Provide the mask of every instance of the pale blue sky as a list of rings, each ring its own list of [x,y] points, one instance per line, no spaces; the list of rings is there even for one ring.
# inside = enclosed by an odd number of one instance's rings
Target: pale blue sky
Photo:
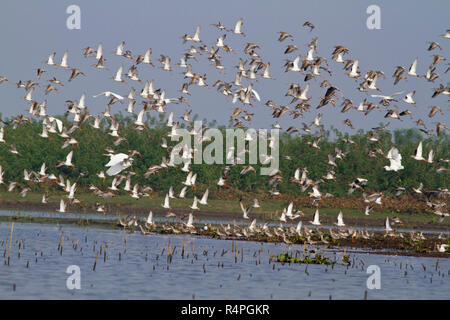
[[[346,59],[359,59],[362,74],[368,69],[385,71],[387,78],[378,80],[377,84],[386,95],[404,89],[405,93],[415,89],[418,109],[399,101],[400,110],[407,108],[413,112],[415,119],[422,118],[431,128],[433,120],[446,123],[446,118],[438,113],[431,121],[427,116],[429,104],[448,110],[448,98],[443,95],[431,100],[431,88],[438,87],[441,80],[431,83],[409,77],[408,82],[402,81],[394,87],[392,73],[397,64],[408,68],[415,58],[419,57],[418,72],[424,74],[435,53],[448,57],[450,40],[439,37],[449,26],[450,1],[219,1],[3,1],[0,5],[0,36],[2,43],[0,54],[0,73],[12,81],[36,79],[35,70],[40,66],[50,71],[42,79],[55,76],[66,84],[57,95],[53,92],[47,96],[49,114],[62,114],[65,109],[64,100],[78,99],[83,92],[88,94],[87,104],[94,115],[103,111],[106,103],[106,98],[91,98],[96,94],[108,89],[126,96],[130,85],[116,84],[111,78],[121,64],[126,72],[131,61],[111,54],[122,39],[134,55],[143,54],[148,47],[153,49],[152,59],[157,67],[161,65],[158,60],[160,53],[172,57],[173,74],[145,65],[138,68],[142,80],[155,80],[156,87],[166,89],[167,97],[180,97],[179,91],[183,82],[182,69],[175,66],[184,51],[191,43],[182,44],[181,35],[193,34],[197,25],[202,26],[200,38],[210,47],[222,33],[209,24],[220,22],[231,29],[241,16],[244,20],[243,30],[247,38],[228,33],[226,41],[238,54],[221,53],[226,70],[225,76],[221,74],[202,56],[197,64],[192,61],[194,72],[207,73],[207,83],[211,86],[218,78],[233,82],[239,57],[244,57],[243,48],[248,41],[260,45],[259,52],[265,62],[271,62],[271,74],[277,81],[261,79],[254,85],[263,100],[250,111],[256,113],[252,126],[256,128],[268,126],[274,122],[271,116],[271,110],[263,105],[268,99],[282,105],[288,105],[290,98],[284,96],[289,82],[297,82],[304,88],[303,76],[292,72],[284,73],[284,58],[294,59],[297,54],[307,55],[307,44],[315,35],[319,38],[317,54],[328,59],[333,74],[331,78],[324,74],[329,81],[344,91],[344,95],[357,104],[367,96],[356,90],[358,84],[346,75],[341,65],[330,59],[334,45],[346,45],[350,51]],[[323,79],[314,79],[309,81],[313,98],[311,111],[304,119],[285,116],[279,120],[284,128],[293,125],[300,127],[302,121],[311,122],[319,111],[324,114],[323,123],[328,127],[332,125],[347,130],[342,121],[348,117],[357,128],[369,129],[384,120],[384,113],[373,111],[367,119],[354,110],[340,115],[341,97],[335,110],[329,105],[316,111],[319,98],[326,91],[318,86]],[[228,123],[230,113],[234,105],[214,89],[199,88],[194,85],[190,89],[192,96],[188,98],[194,112],[209,120],[215,119],[220,123]],[[23,98],[25,91],[4,83],[0,87],[1,111],[4,116],[17,115],[24,112],[29,106]],[[70,71],[54,70],[44,64],[49,54],[55,51],[58,63],[67,48],[69,52],[69,65],[79,68],[88,75],[67,83]],[[82,49],[88,46],[96,48],[99,42],[103,43],[108,70],[99,71],[92,66],[96,60],[82,57]],[[381,9],[381,30],[367,30],[366,25],[366,7],[377,3]],[[81,30],[66,29],[66,7],[75,3],[81,7]],[[291,33],[299,50],[289,55],[282,54],[289,40],[279,43],[277,39],[279,30]],[[411,127],[414,123],[406,116],[404,122],[390,119],[391,127]],[[427,41],[438,41],[444,49],[427,52]],[[444,74],[447,66],[441,62],[436,69],[446,84],[450,73]],[[167,111],[176,111],[180,116],[185,109],[185,105],[170,105]],[[307,19],[317,27],[312,32],[301,26]],[[125,110],[126,105],[114,104],[111,111]],[[37,91],[34,98],[41,102],[46,96]],[[140,90],[142,85],[130,80],[132,86]],[[375,103],[378,99],[368,98]]]

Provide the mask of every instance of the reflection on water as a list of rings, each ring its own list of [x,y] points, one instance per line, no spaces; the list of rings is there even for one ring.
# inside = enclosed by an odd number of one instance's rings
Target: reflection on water
[[[450,260],[418,257],[386,256],[364,253],[350,253],[352,267],[340,266],[308,265],[306,274],[305,265],[269,263],[269,255],[284,252],[287,245],[281,244],[234,241],[238,254],[232,252],[232,241],[190,236],[128,234],[123,231],[93,228],[82,228],[70,225],[59,226],[27,223],[16,223],[14,227],[10,266],[0,262],[0,299],[191,299],[194,294],[196,299],[328,299],[331,295],[333,299],[362,299],[367,289],[369,299],[450,299]],[[67,275],[66,270],[69,265],[78,265],[81,270],[81,290],[69,290],[66,286]],[[381,269],[381,290],[368,290],[365,283],[370,275],[366,273],[368,265],[378,265]],[[5,250],[11,227],[11,223],[0,223],[0,250]],[[327,257],[340,261],[343,253],[321,248]],[[170,237],[170,249],[175,253],[170,264],[167,260],[167,248]],[[64,235],[62,256],[58,248],[62,231]],[[290,251],[304,250],[304,245],[293,245]],[[97,253],[99,253],[95,272],[93,268]],[[181,255],[184,240],[185,244],[184,260]],[[19,242],[21,247],[19,259],[18,254]]]

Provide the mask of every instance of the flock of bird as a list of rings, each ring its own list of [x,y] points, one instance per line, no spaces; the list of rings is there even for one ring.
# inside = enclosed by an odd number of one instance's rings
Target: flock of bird
[[[176,67],[182,69],[185,82],[180,90],[180,98],[168,98],[165,89],[156,89],[155,80],[140,79],[139,68],[156,68],[150,47],[144,54],[133,54],[122,41],[112,53],[130,64],[127,72],[121,64],[110,79],[124,85],[125,94],[106,91],[96,94],[93,98],[107,97],[105,111],[98,115],[90,114],[87,93],[82,93],[79,100],[67,100],[65,113],[73,117],[71,126],[67,127],[57,118],[47,114],[47,100],[37,102],[32,95],[42,87],[46,95],[57,94],[62,87],[87,76],[88,72],[83,71],[70,64],[68,50],[64,53],[59,63],[55,52],[51,53],[44,65],[36,69],[36,80],[19,81],[15,84],[26,91],[24,99],[29,105],[28,116],[22,114],[2,123],[12,123],[14,129],[30,122],[30,117],[39,117],[42,121],[42,139],[51,139],[51,135],[57,135],[65,139],[62,148],[73,147],[80,143],[71,135],[85,123],[115,138],[113,145],[105,150],[109,160],[105,165],[108,170],[96,173],[103,184],[108,175],[113,177],[110,187],[90,185],[90,189],[97,197],[113,198],[122,188],[134,199],[150,196],[153,191],[151,186],[133,184],[133,157],[142,156],[139,150],[131,150],[127,153],[118,153],[113,149],[126,140],[120,133],[119,124],[111,113],[111,105],[127,103],[126,111],[135,118],[134,129],[140,133],[148,127],[144,119],[150,112],[167,114],[167,138],[162,138],[161,147],[167,150],[169,160],[165,157],[159,162],[150,164],[144,176],[147,178],[165,168],[176,167],[174,156],[180,153],[184,162],[181,168],[187,180],[180,182],[181,190],[177,196],[171,185],[161,206],[167,210],[167,217],[177,217],[170,205],[171,199],[184,198],[191,189],[194,195],[188,222],[183,224],[185,229],[195,229],[193,212],[208,204],[209,188],[198,198],[195,189],[197,174],[190,169],[195,149],[185,147],[175,148],[169,146],[167,140],[179,136],[180,123],[169,110],[172,104],[187,105],[181,120],[189,127],[194,138],[200,137],[206,126],[195,132],[190,118],[192,109],[188,99],[190,86],[216,88],[217,93],[231,98],[230,118],[235,128],[244,128],[250,125],[257,103],[263,100],[256,89],[257,81],[276,81],[270,74],[272,64],[262,58],[260,45],[248,42],[243,47],[244,56],[237,61],[235,77],[230,80],[220,79],[208,85],[206,74],[195,73],[195,64],[203,58],[224,75],[223,59],[237,53],[227,42],[229,36],[247,38],[243,30],[243,18],[230,29],[219,23],[211,25],[221,33],[214,44],[209,45],[201,40],[201,27],[197,27],[193,35],[182,35],[183,42],[191,44],[182,55]],[[416,90],[382,94],[376,82],[386,78],[385,72],[378,70],[362,71],[359,59],[346,59],[351,50],[341,45],[335,46],[330,59],[318,55],[318,38],[314,37],[306,46],[306,55],[297,54],[300,49],[292,35],[286,32],[279,32],[278,42],[289,42],[284,51],[285,63],[281,66],[285,72],[301,74],[305,85],[290,83],[285,95],[292,99],[289,106],[277,105],[272,99],[265,102],[274,119],[289,115],[296,119],[311,111],[310,79],[327,78],[319,84],[325,92],[315,110],[335,106],[342,97],[342,113],[354,110],[368,116],[374,109],[385,113],[385,118],[402,121],[404,116],[413,117],[413,111],[406,109],[400,111],[397,106],[390,107],[393,102],[400,102],[418,108],[414,99]],[[72,149],[54,168],[48,168],[44,161],[39,173],[25,167],[23,181],[7,181],[9,193],[18,188],[24,198],[31,189],[28,184],[35,182],[56,184],[67,193],[67,199],[60,199],[59,212],[68,212],[71,205],[80,203],[76,196],[78,186],[56,170],[60,167],[77,167],[71,160],[76,150]],[[311,187],[309,194],[316,209],[312,225],[320,226],[319,205],[321,198],[334,196],[320,191],[320,185],[334,179],[334,169],[348,152],[336,148],[334,153],[328,155],[329,171],[322,177],[309,178],[307,168],[297,168],[290,180],[304,193]],[[420,63],[416,58],[409,67],[396,66],[393,76],[395,86],[411,77],[434,83],[443,78],[435,71],[445,65],[446,57],[435,53],[424,75],[418,74]],[[374,144],[367,157],[384,157],[390,162],[384,167],[387,172],[403,170],[402,156],[395,145],[384,151],[378,135],[389,126],[389,122],[372,130],[367,140]],[[367,96],[358,104],[354,104],[333,82],[332,71],[328,68],[331,63],[342,67],[347,76],[359,83],[357,90]],[[443,219],[449,216],[445,208],[449,193],[445,186],[433,191],[424,191],[422,185],[413,189],[413,194],[422,195],[431,211]],[[245,228],[234,227],[234,234],[262,232],[277,235],[288,241],[289,232],[309,236],[311,232],[299,222],[296,228],[289,229],[269,228],[266,224],[259,227],[255,220]],[[369,215],[374,206],[382,204],[383,192],[366,194],[363,189],[369,182],[364,177],[349,178],[349,194],[361,189],[366,209],[364,214]],[[323,113],[319,113],[310,125],[303,122],[301,128],[291,126],[286,131],[291,134],[299,134],[303,131],[316,137],[307,144],[320,151]],[[83,51],[84,58],[94,60],[93,68],[106,72],[112,67],[101,43],[95,48],[88,46]],[[434,160],[434,150],[428,150],[428,156],[424,158],[422,141],[411,158],[425,162],[438,173],[447,174],[449,159]],[[278,219],[283,223],[304,217],[304,213],[291,202]],[[271,197],[280,195],[278,188],[283,176],[279,170],[273,170],[268,177]],[[172,73],[174,66],[171,57],[161,54],[158,60],[161,70]],[[241,198],[240,203],[244,219],[250,221],[251,210],[260,207],[258,199],[246,206]],[[450,98],[450,84],[441,82],[431,93],[432,99],[441,94]],[[227,188],[227,174],[237,161],[230,165],[224,165],[222,173],[217,179],[217,187]],[[0,142],[9,146],[9,152],[21,156],[20,152],[0,127]],[[334,234],[335,238],[358,235],[369,236],[352,229],[346,229]],[[434,134],[420,118],[415,123],[421,131],[430,136]],[[148,233],[153,222],[151,213],[147,221],[140,226],[143,233]],[[437,135],[450,130],[445,123],[435,122]],[[444,115],[444,108],[432,105],[428,117],[433,118],[437,112]],[[442,50],[440,43],[429,41],[426,51]],[[53,74],[57,68],[68,78],[66,85]],[[251,165],[242,165],[241,176],[257,170]],[[229,149],[226,158],[238,159],[250,151],[235,156],[235,149]],[[231,234],[230,227],[216,228],[219,235]],[[312,32],[316,26],[307,21],[301,27]],[[343,139],[347,148],[356,148],[356,143],[349,139]],[[345,228],[341,210],[336,225]],[[125,227],[138,222],[132,219],[120,223]],[[386,233],[395,234],[387,218]],[[0,184],[7,184],[3,179],[4,171],[0,165]],[[107,213],[104,205],[97,203],[97,211]],[[99,123],[106,118],[110,126],[104,129]],[[0,75],[0,86],[11,81]],[[140,90],[126,86],[130,83],[143,86]],[[42,203],[48,203],[49,193],[42,196]],[[448,29],[441,37],[448,41],[450,34]],[[347,118],[344,123],[354,130],[352,122]],[[405,192],[405,188],[398,187],[397,196]],[[378,103],[368,101],[369,93],[371,98],[380,99]],[[432,165],[437,163],[443,163],[437,169]],[[138,112],[134,109],[139,105],[143,106]],[[290,155],[281,155],[285,159],[290,159]],[[271,139],[271,149],[276,141]],[[274,128],[282,128],[276,122]],[[450,70],[448,62],[445,73]]]
[[[205,224],[203,227],[194,225],[195,218],[192,212],[189,214],[187,222],[175,223],[165,223],[158,227],[154,219],[152,210],[149,214],[145,221],[141,221],[136,216],[132,217],[128,216],[125,220],[119,219],[119,224],[122,228],[133,230],[138,227],[143,235],[149,234],[159,228],[161,232],[173,234],[213,234],[222,239],[245,239],[249,240],[262,239],[274,239],[279,240],[289,245],[293,243],[292,239],[304,239],[304,243],[310,245],[323,244],[328,245],[332,239],[334,241],[346,239],[350,239],[353,241],[374,239],[375,232],[371,232],[365,229],[361,230],[351,227],[347,228],[344,222],[342,210],[339,212],[335,226],[342,227],[335,231],[330,227],[325,233],[318,228],[309,228],[300,220],[295,227],[291,224],[287,226],[280,223],[280,226],[272,226],[266,222],[262,225],[258,225],[255,218],[246,226],[239,226],[234,219],[233,227],[229,224]],[[406,238],[403,232],[395,232],[388,217],[387,216],[385,224],[385,232],[384,237],[397,238]],[[407,236],[414,242],[427,239],[422,232],[415,232],[411,231]],[[310,225],[321,226],[318,208],[314,215],[313,221],[309,221]],[[436,249],[440,252],[446,252],[450,245],[444,243],[436,243]],[[398,218],[394,218],[392,222],[394,224],[403,225],[402,221]],[[446,240],[446,236],[441,232],[436,239],[440,240]],[[286,223],[286,214],[284,211],[279,221]],[[292,202],[287,209],[292,209]],[[292,220],[300,216],[292,216]]]

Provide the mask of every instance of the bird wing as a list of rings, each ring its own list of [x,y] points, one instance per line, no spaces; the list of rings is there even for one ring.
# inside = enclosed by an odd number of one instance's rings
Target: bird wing
[[[421,141],[418,146],[416,150],[416,157],[422,157],[422,141]]]
[[[209,189],[207,189],[204,194],[201,200],[201,202],[204,202],[202,203],[206,202],[209,194]]]
[[[121,100],[125,98],[121,96],[112,92],[110,93],[116,98],[120,100]]]
[[[197,26],[194,36],[194,38],[198,38],[199,40],[200,32],[200,26]]]
[[[434,151],[432,148],[429,152],[427,161],[431,163],[433,159],[434,155]]]
[[[119,153],[111,157],[110,161],[104,166],[109,167],[111,167],[120,163],[127,158],[129,156],[123,153]]]
[[[120,79],[123,71],[123,66],[120,66],[116,73],[115,77],[116,79]]]
[[[73,151],[70,151],[66,158],[66,162],[70,163],[72,160],[73,155]]]
[[[356,73],[358,68],[359,61],[357,60],[355,60],[352,66],[351,74],[352,73]]]
[[[260,99],[260,97],[256,90],[252,89],[252,92],[254,96],[255,96],[258,101],[262,101]]]
[[[410,70],[408,70],[412,73],[415,73],[416,72],[417,62],[418,64],[418,59],[416,58],[410,67]]]
[[[65,53],[62,59],[61,64],[61,65],[66,66],[67,64],[68,55],[68,51],[65,51]]]
[[[243,23],[243,19],[242,18],[238,20],[235,26],[234,31],[235,33],[239,33],[241,32],[241,28]]]
[[[121,162],[110,167],[106,172],[109,176],[113,176],[117,174],[122,171],[122,170],[126,168]]]
[[[96,59],[99,60],[102,56],[103,54],[103,50],[102,43],[100,43],[97,49]]]

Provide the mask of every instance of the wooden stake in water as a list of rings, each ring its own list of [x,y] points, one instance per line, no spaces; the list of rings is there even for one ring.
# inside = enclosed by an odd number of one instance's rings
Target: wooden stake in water
[[[93,267],[93,271],[97,270],[96,269],[97,262],[99,253],[97,250],[97,252],[94,265]]]
[[[61,242],[60,249],[60,255],[62,255],[63,248],[64,238],[63,232],[61,233],[61,237],[60,244]]]
[[[185,244],[185,239],[183,239],[183,243],[181,255],[182,257],[183,260],[184,258]]]
[[[14,227],[14,222],[12,222],[11,228],[9,241],[8,254],[8,267],[10,264],[10,256],[11,250],[12,238]]]
[[[23,240],[21,239],[18,246],[18,257],[20,260],[20,254],[22,243]]]

